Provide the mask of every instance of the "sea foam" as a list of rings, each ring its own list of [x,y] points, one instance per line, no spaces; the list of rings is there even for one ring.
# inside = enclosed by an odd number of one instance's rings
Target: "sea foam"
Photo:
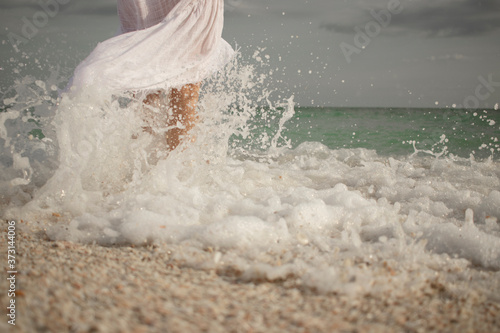
[[[28,81],[38,87],[34,115],[22,115],[27,92],[20,88],[8,111],[1,113],[0,135],[3,141],[6,172],[2,177],[4,218],[20,219],[41,225],[50,239],[99,244],[106,246],[167,244],[172,247],[174,259],[186,266],[235,272],[244,280],[282,280],[293,278],[303,285],[322,292],[365,292],[376,285],[379,290],[389,290],[388,274],[414,287],[448,270],[467,271],[468,266],[500,271],[500,171],[498,161],[440,157],[418,154],[406,156],[380,156],[376,151],[364,149],[331,149],[319,142],[304,142],[293,148],[283,131],[294,112],[293,97],[272,102],[264,79],[253,77],[254,68],[235,63],[205,84],[199,104],[201,123],[195,130],[196,141],[167,154],[163,141],[143,131],[140,100],[131,94],[109,96],[99,89],[65,94],[58,98],[43,85]],[[25,142],[15,137],[13,129],[31,124],[22,116],[34,120],[39,109],[50,122],[38,118],[46,136]]]

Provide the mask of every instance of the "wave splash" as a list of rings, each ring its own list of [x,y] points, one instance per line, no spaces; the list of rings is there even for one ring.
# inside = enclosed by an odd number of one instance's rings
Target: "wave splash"
[[[498,161],[453,160],[428,156],[385,157],[366,149],[331,149],[318,142],[305,142],[293,149],[283,130],[294,113],[293,98],[273,103],[266,76],[254,76],[255,68],[235,62],[205,84],[199,104],[200,124],[195,131],[196,140],[167,154],[162,140],[143,131],[140,99],[132,94],[108,96],[98,89],[57,97],[56,85],[30,80],[19,84],[14,97],[5,103],[12,106],[1,114],[0,133],[5,150],[1,155],[7,171],[2,177],[2,204],[7,208],[4,217],[19,219],[42,225],[50,239],[109,245],[133,244],[138,245],[169,244],[174,252],[173,258],[190,267],[236,272],[245,280],[285,280],[291,277],[298,283],[322,292],[354,292],[390,288],[386,281],[391,276],[403,283],[419,286],[447,270],[466,272],[471,266],[500,271],[500,177]],[[23,141],[14,133],[28,130],[32,138]]]

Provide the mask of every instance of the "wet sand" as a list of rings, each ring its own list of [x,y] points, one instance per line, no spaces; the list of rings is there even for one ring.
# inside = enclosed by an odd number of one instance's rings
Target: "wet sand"
[[[276,281],[257,280],[243,281],[239,272],[228,267],[204,270],[190,268],[172,255],[179,248],[165,245],[107,247],[49,240],[43,230],[34,228],[17,232],[17,247],[16,326],[8,325],[5,315],[0,324],[0,332],[9,332],[500,332],[500,300],[498,291],[490,290],[484,286],[499,286],[500,272],[475,270],[472,281],[454,281],[451,277],[435,279],[416,289],[409,289],[395,278],[391,280],[392,290],[351,295],[335,293],[324,294],[301,285],[299,278],[293,276]],[[0,298],[2,306],[8,304],[8,281],[2,277]],[[6,237],[7,224],[3,221],[2,238]],[[387,270],[388,282],[394,273]],[[3,244],[2,253],[8,253]],[[458,286],[462,286],[461,292],[456,292]]]

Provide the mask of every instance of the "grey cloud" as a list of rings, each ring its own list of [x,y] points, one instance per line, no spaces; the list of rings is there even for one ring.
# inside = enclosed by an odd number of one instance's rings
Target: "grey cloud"
[[[71,6],[68,10],[68,13],[80,15],[88,15],[111,16],[116,16],[117,14],[117,9],[116,4],[103,4],[97,6],[78,8],[71,8]]]
[[[336,23],[324,23],[324,22],[320,24],[320,28],[328,30],[337,33],[348,34],[350,34],[354,33],[354,29],[355,25],[353,26],[344,24]]]
[[[418,33],[430,38],[441,37],[476,36],[489,33],[500,28],[500,0],[439,0],[431,2],[425,1],[407,1],[400,0],[402,11],[398,14],[392,14],[390,25],[383,29],[383,33],[397,35],[401,34]],[[370,15],[370,9],[378,12],[385,8],[380,6],[376,8],[364,8],[363,14],[357,18],[353,18],[349,23],[325,22],[321,24],[321,28],[338,33],[353,34],[355,26],[364,27],[362,26],[375,18]]]
[[[20,8],[34,8],[38,9],[40,8],[35,1],[31,0],[19,0],[15,1],[11,0],[4,0],[0,2],[0,9],[5,10],[15,9]]]
[[[291,18],[297,19],[309,19],[318,15],[320,15],[325,7],[329,9],[336,6],[337,4],[331,0],[311,0],[311,3],[304,0],[275,0],[271,1],[267,0],[225,0],[225,16],[238,15],[255,15],[267,17],[271,19],[280,20]]]
[[[73,0],[64,5],[59,5],[59,10],[68,14],[81,15],[116,15],[116,0],[77,0],[79,1]],[[0,5],[0,10],[26,9],[28,14],[30,10],[35,11],[42,9],[38,0],[1,0]],[[47,0],[40,0],[43,2],[47,3]]]

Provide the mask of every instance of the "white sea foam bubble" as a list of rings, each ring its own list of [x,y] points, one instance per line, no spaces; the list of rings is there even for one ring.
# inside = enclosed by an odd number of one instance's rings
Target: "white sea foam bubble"
[[[167,155],[162,142],[142,130],[144,122],[140,115],[140,100],[131,95],[107,97],[103,92],[65,95],[57,102],[57,112],[52,123],[57,133],[40,148],[23,147],[20,154],[12,156],[12,165],[2,180],[6,211],[3,217],[36,221],[43,225],[50,239],[109,245],[133,244],[137,245],[168,244],[175,250],[171,257],[185,265],[202,269],[217,269],[237,272],[243,280],[278,280],[296,278],[302,285],[324,292],[364,292],[376,285],[380,290],[391,290],[386,277],[396,275],[403,282],[415,287],[447,269],[465,269],[470,265],[500,271],[500,170],[498,161],[415,155],[407,156],[381,156],[371,149],[331,149],[318,142],[305,142],[293,149],[281,131],[287,124],[285,120],[293,114],[293,98],[271,103],[265,84],[254,82],[251,68],[234,64],[204,88],[199,106],[202,122],[195,132],[197,139]],[[16,183],[16,192],[5,184],[12,179],[30,180],[30,170],[45,170],[37,165],[38,161],[54,166],[54,156],[59,156],[57,166],[45,174],[45,186]],[[19,118],[14,107],[10,113],[2,113],[0,132],[4,146],[16,152],[8,119]],[[284,119],[272,128],[256,128],[252,119],[282,112]],[[36,149],[45,151],[45,159],[34,158]],[[35,85],[43,90],[45,86],[36,81]],[[249,96],[258,96],[259,104]],[[44,97],[40,105],[49,103]]]

